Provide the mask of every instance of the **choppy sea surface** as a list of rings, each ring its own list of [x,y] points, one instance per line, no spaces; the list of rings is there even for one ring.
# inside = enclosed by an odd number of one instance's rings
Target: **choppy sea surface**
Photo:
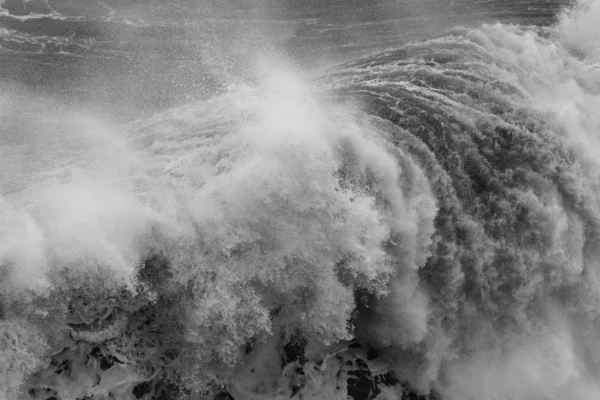
[[[19,82],[28,88],[63,97],[62,101],[95,105],[120,117],[128,117],[141,112],[145,114],[213,95],[227,87],[234,80],[246,80],[254,74],[250,67],[259,52],[283,54],[310,70],[401,45],[416,38],[425,38],[439,34],[456,25],[474,25],[486,21],[547,25],[556,21],[556,16],[566,1],[398,1],[277,1],[273,0],[227,1],[138,1],[4,0],[0,14],[0,78],[4,82]]]
[[[600,398],[600,29],[600,1],[412,1],[340,1],[171,1],[5,0],[0,2],[0,398],[25,400],[310,399],[548,400]]]

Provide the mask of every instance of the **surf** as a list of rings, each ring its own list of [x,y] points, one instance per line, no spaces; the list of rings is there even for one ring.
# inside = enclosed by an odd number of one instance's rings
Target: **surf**
[[[40,399],[103,398],[173,398],[304,399],[400,399],[409,394],[445,399],[594,399],[598,397],[598,317],[597,254],[600,226],[598,197],[598,58],[593,40],[574,42],[575,31],[594,37],[595,1],[563,14],[557,25],[545,28],[498,24],[456,28],[447,33],[337,65],[315,79],[282,57],[267,55],[255,63],[257,79],[233,84],[222,94],[116,127],[81,110],[12,92],[4,104],[34,106],[38,120],[27,119],[26,133],[2,140],[2,196],[0,204],[0,322],[2,389],[6,398]],[[10,170],[15,161],[24,167]]]

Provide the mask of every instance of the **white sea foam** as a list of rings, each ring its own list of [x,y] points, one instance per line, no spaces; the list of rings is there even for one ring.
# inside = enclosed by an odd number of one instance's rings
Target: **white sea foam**
[[[598,340],[598,236],[594,230],[600,214],[598,184],[599,76],[590,61],[597,57],[593,41],[573,44],[574,30],[588,29],[598,3],[565,15],[551,34],[498,24],[454,31],[453,36],[413,45],[414,52],[440,48],[444,56],[476,54],[468,63],[471,75],[457,76],[469,91],[479,89],[477,78],[513,88],[510,93],[482,85],[501,109],[503,120],[488,111],[486,99],[442,89],[421,89],[431,66],[415,63],[411,85],[388,85],[400,76],[398,64],[358,68],[332,85],[366,88],[360,94],[377,95],[388,88],[423,95],[422,102],[461,123],[464,145],[458,154],[427,146],[418,134],[362,112],[363,104],[341,103],[282,60],[270,56],[258,63],[258,82],[232,85],[227,93],[117,128],[89,115],[8,90],[2,96],[3,135],[0,144],[0,300],[0,339],[11,343],[0,348],[0,369],[8,378],[0,388],[7,399],[17,395],[21,379],[29,387],[50,389],[59,397],[100,395],[111,391],[122,399],[132,399],[131,387],[171,368],[186,387],[204,390],[211,381],[223,384],[236,399],[285,399],[297,391],[306,399],[346,399],[350,374],[362,362],[373,377],[394,370],[397,377],[418,390],[436,389],[443,399],[596,399],[600,394]],[[515,161],[503,177],[522,180],[531,186],[504,185],[491,194],[457,197],[471,190],[442,168],[441,154],[456,158],[456,170],[475,166],[491,188],[495,175],[481,173],[493,163],[467,146],[487,139],[497,141],[480,152],[493,161],[504,140],[513,140],[515,153],[530,158]],[[304,341],[303,358],[282,363],[283,348],[296,334]],[[492,230],[482,215],[504,228],[529,224],[518,237],[531,243],[514,243],[517,228]],[[46,356],[78,368],[75,374],[58,373]],[[102,352],[118,366],[101,371],[97,357]],[[183,352],[176,360],[164,361],[169,342]],[[381,388],[380,398],[399,398],[401,388]],[[143,315],[150,308],[175,329]],[[450,60],[438,79],[458,71]],[[411,116],[390,94],[393,110]],[[381,351],[377,359],[368,356],[366,346]],[[348,345],[356,337],[364,347]],[[478,203],[483,197],[501,200]]]

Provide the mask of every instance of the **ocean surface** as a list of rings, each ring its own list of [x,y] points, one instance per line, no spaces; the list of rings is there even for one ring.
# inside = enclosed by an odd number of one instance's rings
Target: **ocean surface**
[[[456,25],[472,26],[485,21],[546,25],[556,22],[556,15],[567,2],[559,0],[543,1],[370,1],[271,0],[145,1],[4,0],[0,17],[0,78],[2,82],[23,84],[27,89],[60,97],[65,102],[94,106],[119,118],[128,118],[137,113],[147,114],[200,99],[204,99],[224,90],[233,81],[245,81],[254,74],[250,67],[259,52],[278,52],[309,71],[382,50],[394,48],[411,40],[435,36]]]
[[[596,400],[600,398],[600,30],[600,1],[322,0],[174,0],[6,0],[0,1],[0,399],[14,400],[264,400],[307,399],[372,400]]]

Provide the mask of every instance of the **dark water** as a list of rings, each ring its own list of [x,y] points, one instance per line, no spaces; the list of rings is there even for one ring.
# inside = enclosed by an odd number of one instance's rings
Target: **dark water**
[[[0,21],[0,398],[32,400],[170,399],[543,400],[600,399],[600,91],[599,2],[511,1],[39,1],[3,1]]]

